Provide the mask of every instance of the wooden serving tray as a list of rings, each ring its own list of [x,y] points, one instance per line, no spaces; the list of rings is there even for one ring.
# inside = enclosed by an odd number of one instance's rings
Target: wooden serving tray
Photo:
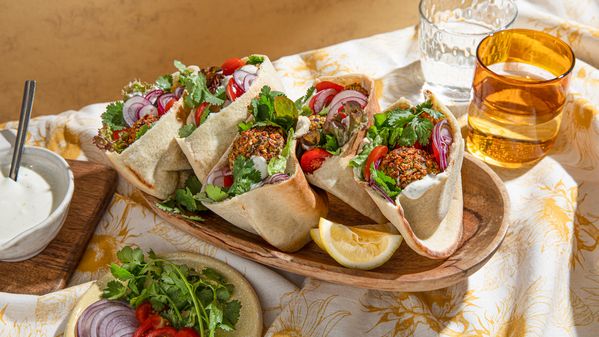
[[[110,202],[115,191],[117,183],[117,173],[111,167],[85,161],[67,160],[74,175],[75,187],[68,215],[59,233],[40,254],[28,260],[17,262],[0,262],[0,291],[25,294],[42,295],[64,288],[79,262],[91,237]]]
[[[464,279],[475,272],[490,259],[501,243],[506,233],[508,226],[507,220],[509,207],[509,199],[502,181],[488,166],[469,154],[465,154],[462,170],[462,179],[464,199],[464,232],[463,243],[457,252],[446,260],[432,260],[419,255],[412,251],[407,244],[403,243],[391,259],[382,266],[370,271],[357,270],[342,267],[312,242],[297,252],[293,253],[286,253],[276,249],[258,236],[238,228],[211,212],[202,215],[206,220],[201,223],[189,221],[158,209],[155,205],[158,200],[148,195],[144,195],[150,207],[160,216],[175,226],[197,237],[233,253],[270,266],[291,272],[335,283],[380,290],[397,291],[428,291],[447,287]],[[373,222],[330,194],[328,219],[348,225],[368,224]]]

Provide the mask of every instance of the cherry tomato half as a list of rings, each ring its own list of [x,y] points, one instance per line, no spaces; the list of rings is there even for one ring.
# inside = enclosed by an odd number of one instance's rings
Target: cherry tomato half
[[[165,327],[167,325],[167,321],[159,315],[153,314],[147,318],[135,332],[132,337],[147,337],[147,334],[152,331],[158,329]]]
[[[325,159],[332,156],[329,152],[321,148],[315,148],[304,152],[301,158],[300,163],[302,170],[307,173],[312,173],[319,168],[320,168]]]
[[[206,108],[210,105],[209,104],[208,102],[203,102],[197,107],[195,111],[194,118],[196,126],[200,126],[201,121],[203,117],[204,113],[210,113],[209,109]]]
[[[364,180],[368,182],[370,181],[371,171],[370,173],[371,165],[376,162],[380,159],[385,156],[388,152],[388,147],[383,145],[379,145],[374,148],[369,155],[365,163],[363,175],[364,175]]]
[[[182,328],[177,332],[176,337],[200,337],[196,330],[186,327],[187,328]]]
[[[152,311],[152,307],[150,303],[148,302],[143,302],[142,304],[137,307],[135,311],[135,315],[137,319],[140,324],[144,323],[147,318],[151,315]]]
[[[225,188],[228,188],[233,185],[234,179],[233,175],[227,175],[223,177],[223,184]]]
[[[147,337],[174,337],[178,336],[178,333],[176,329],[171,327],[164,327],[157,329],[153,330],[147,334]]]
[[[239,58],[230,58],[226,60],[225,61],[221,67],[224,75],[229,75],[233,74],[233,72],[241,67],[245,64],[245,62]]]
[[[233,101],[242,95],[243,95],[244,91],[242,88],[237,85],[237,84],[232,77],[230,79],[227,85],[226,90],[227,95],[231,101]]]
[[[342,90],[343,90],[344,87],[341,85],[337,84],[333,82],[327,81],[323,81],[316,84],[315,87],[317,91],[320,91],[331,88],[336,90],[338,92]]]
[[[123,130],[115,130],[114,132],[113,130],[112,136],[113,140],[119,140],[121,136],[121,132],[122,134]]]

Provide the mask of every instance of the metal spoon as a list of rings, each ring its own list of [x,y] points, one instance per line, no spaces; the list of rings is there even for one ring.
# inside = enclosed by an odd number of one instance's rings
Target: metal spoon
[[[9,177],[16,182],[21,161],[21,158],[27,133],[28,124],[30,119],[32,107],[34,99],[36,84],[36,80],[27,80],[25,82],[24,91],[17,134],[15,141],[14,148],[9,175]]]

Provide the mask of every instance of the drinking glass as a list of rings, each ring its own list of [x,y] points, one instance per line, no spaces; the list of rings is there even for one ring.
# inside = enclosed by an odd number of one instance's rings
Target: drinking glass
[[[514,21],[517,15],[517,8],[514,2],[510,0],[492,0],[488,1],[468,0],[421,0],[419,8],[421,19],[419,39],[420,58],[422,70],[425,80],[425,88],[430,90],[447,103],[457,102],[466,102],[470,100],[471,86],[474,71],[476,48],[483,38],[494,32],[508,28]]]
[[[527,29],[511,29],[495,33],[482,40],[477,51],[477,60],[473,82],[473,97],[468,109],[468,127],[467,148],[471,153],[489,163],[500,166],[513,168],[531,164],[542,158],[552,146],[560,127],[562,110],[566,101],[568,86],[575,60],[573,50],[560,39],[546,33]]]

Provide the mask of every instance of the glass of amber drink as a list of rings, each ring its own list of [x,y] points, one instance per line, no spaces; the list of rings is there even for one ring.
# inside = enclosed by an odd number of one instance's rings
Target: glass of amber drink
[[[486,162],[497,166],[515,168],[534,163],[544,157],[553,145],[560,127],[562,110],[566,101],[570,75],[575,63],[575,57],[570,47],[563,41],[546,33],[527,29],[511,29],[494,33],[482,40],[477,49],[477,57],[473,82],[473,97],[468,110],[468,128],[467,147],[470,152]]]

